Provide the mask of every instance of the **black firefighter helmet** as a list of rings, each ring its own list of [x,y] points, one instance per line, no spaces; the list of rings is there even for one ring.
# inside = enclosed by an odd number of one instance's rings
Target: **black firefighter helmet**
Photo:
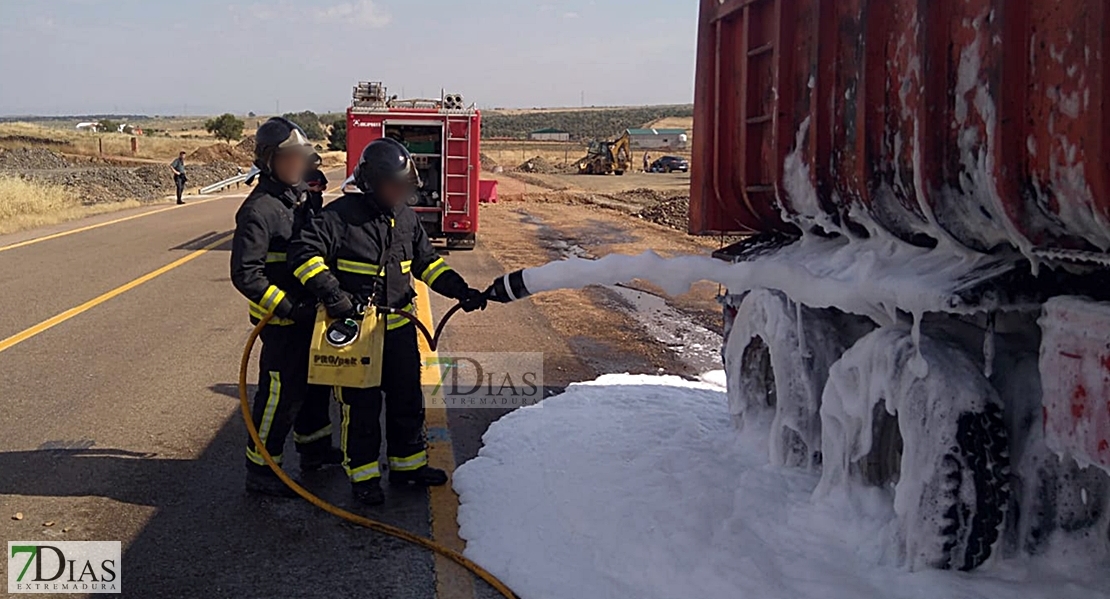
[[[277,153],[292,150],[303,152],[307,155],[314,153],[314,149],[304,132],[299,126],[283,117],[272,117],[257,128],[255,139],[255,155],[254,164],[263,174],[271,175],[273,158]]]
[[[390,138],[380,138],[369,143],[364,149],[353,175],[355,185],[365,193],[372,193],[385,180],[398,180],[411,183],[418,188],[423,185],[414,162],[408,150],[399,142]]]

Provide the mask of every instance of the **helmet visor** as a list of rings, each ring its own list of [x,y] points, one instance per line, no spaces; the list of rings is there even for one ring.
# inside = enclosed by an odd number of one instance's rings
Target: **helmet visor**
[[[308,155],[316,154],[314,148],[299,126],[294,126],[291,130],[289,136],[282,142],[278,145],[277,150],[280,152],[294,150],[305,152]]]

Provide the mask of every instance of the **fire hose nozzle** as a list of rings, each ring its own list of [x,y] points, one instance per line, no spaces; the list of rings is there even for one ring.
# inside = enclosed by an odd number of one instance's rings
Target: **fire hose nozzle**
[[[531,292],[525,287],[523,276],[523,270],[518,270],[495,279],[486,292],[487,297],[491,301],[502,303],[507,303],[530,296]]]

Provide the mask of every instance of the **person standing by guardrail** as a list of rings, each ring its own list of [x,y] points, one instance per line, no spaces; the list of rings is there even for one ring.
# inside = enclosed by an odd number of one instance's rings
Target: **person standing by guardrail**
[[[177,205],[185,204],[182,198],[185,187],[185,184],[187,180],[185,162],[184,163],[185,151],[180,151],[178,156],[170,165],[174,173],[174,180],[176,191]]]

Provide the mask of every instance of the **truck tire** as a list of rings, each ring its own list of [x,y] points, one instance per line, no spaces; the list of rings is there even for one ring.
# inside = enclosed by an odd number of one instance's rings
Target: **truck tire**
[[[767,290],[754,290],[744,296],[736,310],[728,335],[724,355],[730,412],[738,429],[770,430],[769,457],[774,465],[809,468],[820,465],[820,396],[830,366],[846,348],[823,311],[800,308],[780,293]]]
[[[451,250],[459,251],[466,250],[473,250],[476,246],[476,233],[461,234],[459,233],[449,233],[445,235],[446,243],[446,249]]]
[[[825,460],[819,492],[826,492],[850,477],[881,487],[892,487],[902,550],[911,569],[922,567],[970,571],[985,562],[999,537],[1010,494],[1008,434],[998,395],[971,358],[961,349],[924,336],[915,344],[909,331],[893,327],[879,329],[860,340],[832,367],[822,399],[823,452]],[[922,377],[922,358],[928,371]]]

